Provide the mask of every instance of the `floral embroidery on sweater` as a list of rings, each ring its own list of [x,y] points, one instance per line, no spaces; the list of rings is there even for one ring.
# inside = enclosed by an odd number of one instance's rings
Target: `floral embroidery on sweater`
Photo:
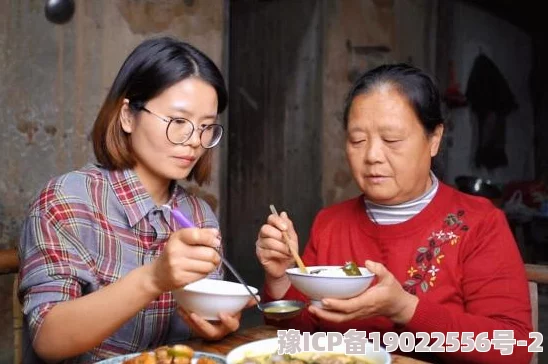
[[[425,246],[420,246],[417,250],[416,256],[407,273],[409,278],[404,282],[403,287],[406,291],[412,294],[416,294],[418,286],[424,292],[426,292],[435,285],[438,272],[442,269],[443,261],[445,254],[444,249],[458,244],[461,238],[459,233],[463,234],[469,229],[462,219],[465,214],[463,210],[459,210],[456,214],[450,213],[445,217],[442,227],[439,231],[434,231],[427,239],[428,244]]]

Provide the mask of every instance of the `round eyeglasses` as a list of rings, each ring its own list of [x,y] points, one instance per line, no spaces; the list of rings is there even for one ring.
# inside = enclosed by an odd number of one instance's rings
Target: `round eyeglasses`
[[[167,123],[166,134],[167,139],[172,143],[177,145],[186,143],[192,136],[196,129],[199,131],[200,139],[200,143],[203,148],[208,149],[215,147],[221,140],[223,133],[223,127],[219,124],[211,124],[196,128],[193,123],[189,120],[184,118],[164,118],[154,113],[143,106],[141,110],[150,114]]]

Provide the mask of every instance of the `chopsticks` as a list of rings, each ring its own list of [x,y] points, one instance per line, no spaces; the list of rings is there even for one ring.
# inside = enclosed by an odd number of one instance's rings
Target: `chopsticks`
[[[308,273],[308,272],[305,266],[298,253],[292,247],[290,243],[290,239],[288,234],[286,231],[282,231],[282,237],[284,241],[288,247],[299,268],[302,273]],[[277,211],[274,206],[271,203],[270,208],[270,209],[273,215],[279,216],[278,212]]]

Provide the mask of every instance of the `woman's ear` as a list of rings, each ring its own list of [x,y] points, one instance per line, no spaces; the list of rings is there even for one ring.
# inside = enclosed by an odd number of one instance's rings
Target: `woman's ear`
[[[437,155],[439,151],[439,149],[441,142],[443,136],[444,128],[443,124],[438,124],[440,125],[437,125],[434,131],[430,136],[430,151],[431,157],[433,157]]]
[[[120,112],[120,120],[121,126],[125,133],[131,134],[133,130],[134,120],[133,114],[131,112],[129,105],[129,101],[126,97],[123,102]]]

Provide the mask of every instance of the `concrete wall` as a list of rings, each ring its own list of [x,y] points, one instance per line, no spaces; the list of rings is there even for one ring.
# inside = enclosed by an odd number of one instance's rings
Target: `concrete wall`
[[[530,179],[534,178],[534,154],[533,146],[534,126],[533,111],[529,86],[532,63],[532,41],[529,35],[512,24],[474,7],[460,2],[455,2],[453,6],[450,57],[454,61],[457,80],[461,86],[461,91],[465,92],[468,79],[474,61],[480,50],[494,62],[506,79],[520,107],[506,119],[506,152],[509,161],[508,166],[489,171],[484,168],[477,169],[473,162],[476,149],[475,129],[477,125],[476,116],[467,108],[453,109],[448,116],[453,129],[448,131],[447,136],[452,141],[447,147],[446,182],[453,183],[455,177],[461,174],[469,174],[491,179],[494,183],[506,183],[513,180]]]
[[[325,26],[323,79],[323,166],[322,189],[323,204],[328,205],[360,194],[351,175],[345,156],[345,136],[342,124],[342,116],[344,99],[352,83],[353,76],[386,62],[409,62],[429,70],[435,70],[435,53],[437,0],[327,0],[325,12],[326,16]],[[352,48],[348,48],[348,40]],[[387,48],[387,53],[381,50]]]
[[[137,44],[148,37],[160,34],[174,35],[195,45],[206,53],[221,67],[223,59],[224,33],[224,2],[205,0],[115,0],[76,1],[76,11],[71,22],[60,26],[49,23],[44,16],[44,0],[0,0],[0,106],[0,226],[0,249],[14,247],[17,243],[20,226],[28,203],[49,178],[80,167],[94,158],[88,136],[101,103],[124,59]],[[11,304],[12,276],[0,276],[0,363],[11,361]],[[213,184],[202,192],[216,205],[219,198],[220,170],[215,168]]]

